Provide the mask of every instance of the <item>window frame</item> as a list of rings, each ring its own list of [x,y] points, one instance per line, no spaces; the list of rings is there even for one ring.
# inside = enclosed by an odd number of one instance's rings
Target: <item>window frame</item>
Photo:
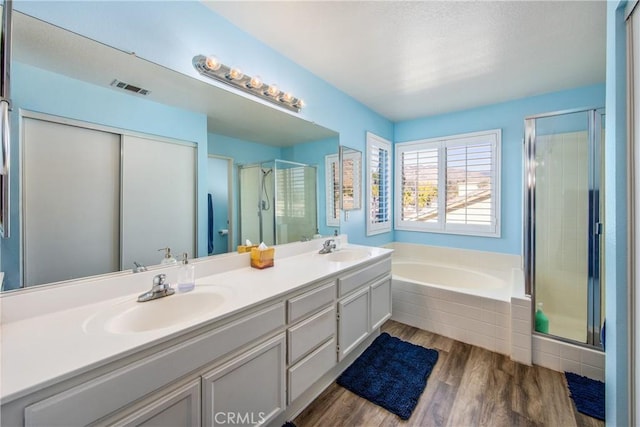
[[[337,153],[335,154],[330,154],[325,156],[325,207],[326,227],[340,227],[339,190],[339,177],[333,174],[334,168],[338,176],[339,175],[339,157]]]
[[[438,218],[436,222],[429,223],[402,220],[402,209],[403,197],[396,197],[394,204],[394,229],[401,231],[412,231],[473,236],[500,238],[501,232],[501,128],[483,131],[451,135],[441,137],[409,141],[395,144],[394,177],[394,190],[396,195],[402,195],[402,177],[403,173],[402,162],[404,152],[420,150],[431,150],[436,149],[438,153]],[[491,143],[492,167],[491,183],[492,189],[491,205],[493,222],[489,225],[447,223],[446,203],[447,185],[447,148],[474,145],[480,141]]]
[[[393,217],[393,196],[394,192],[393,177],[393,163],[392,159],[393,153],[391,142],[381,137],[370,132],[366,132],[366,139],[366,210],[365,214],[366,220],[366,235],[370,236],[390,232],[392,231]],[[387,220],[380,222],[374,222],[371,214],[372,212],[371,208],[373,200],[373,196],[372,192],[373,186],[373,177],[371,173],[372,167],[372,158],[373,150],[382,148],[387,150],[387,165],[388,175],[387,180],[388,196],[386,202]]]

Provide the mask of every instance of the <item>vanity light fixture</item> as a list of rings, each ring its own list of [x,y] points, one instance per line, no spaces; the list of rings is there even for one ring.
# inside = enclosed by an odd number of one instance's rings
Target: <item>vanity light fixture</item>
[[[275,84],[265,85],[260,76],[251,76],[245,75],[239,68],[232,68],[223,64],[214,56],[196,55],[192,61],[194,67],[200,74],[224,83],[290,110],[298,113],[304,105],[303,100],[288,92],[281,91]]]

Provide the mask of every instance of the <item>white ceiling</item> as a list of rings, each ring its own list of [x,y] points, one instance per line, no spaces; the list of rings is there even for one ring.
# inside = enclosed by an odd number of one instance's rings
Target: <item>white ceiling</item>
[[[606,1],[480,1],[468,2],[444,1],[204,1],[210,8],[256,38],[387,118],[398,121],[475,107],[555,91],[603,82],[605,77],[605,37]]]

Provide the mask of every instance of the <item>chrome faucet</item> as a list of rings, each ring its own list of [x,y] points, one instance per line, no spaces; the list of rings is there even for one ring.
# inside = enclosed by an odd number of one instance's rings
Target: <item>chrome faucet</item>
[[[153,279],[153,285],[150,291],[148,291],[140,295],[137,300],[139,302],[145,302],[164,297],[172,295],[176,292],[170,285],[171,284],[165,282],[166,276],[165,274],[157,274]]]
[[[332,252],[336,247],[335,240],[333,239],[328,239],[323,243],[323,247],[320,249],[319,254],[327,254]]]
[[[134,273],[138,273],[147,271],[147,267],[145,265],[141,264],[136,261],[133,262],[134,266],[132,269],[133,274]]]

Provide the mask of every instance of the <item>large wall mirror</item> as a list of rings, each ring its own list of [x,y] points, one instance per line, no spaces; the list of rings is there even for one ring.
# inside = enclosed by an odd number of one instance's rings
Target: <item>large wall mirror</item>
[[[338,153],[339,135],[335,132],[275,108],[174,71],[13,10],[12,112],[11,167],[11,238],[2,240],[0,258],[4,275],[3,291],[129,269],[133,260],[151,266],[161,260],[160,246],[172,246],[176,256],[183,251],[202,256],[225,253],[247,239],[274,244],[303,240],[317,234],[331,235],[339,225],[326,219],[325,156]],[[133,240],[147,245],[131,245],[122,240],[107,248],[102,238],[78,239],[72,249],[61,243],[70,241],[81,221],[72,219],[73,210],[95,194],[108,195],[113,213],[109,233],[120,238],[123,233],[143,233]],[[56,222],[50,220],[65,200],[67,234],[50,237],[46,246],[41,240],[45,231],[28,232],[25,219],[37,212],[40,230],[56,229]],[[71,152],[54,151],[57,157],[43,151],[61,126],[81,128],[75,139],[79,150]],[[26,247],[41,249],[53,263],[38,272],[38,278],[28,283],[25,277],[31,254]],[[99,248],[111,262],[107,267],[96,267],[73,258],[89,248]],[[39,193],[24,194],[32,181],[31,174],[47,176],[55,170],[64,175],[60,181],[38,189]],[[156,230],[186,227],[176,234],[183,236],[193,230],[193,241],[180,242],[168,232],[150,232],[145,217],[157,220]],[[103,136],[103,142],[88,147],[84,127]],[[89,227],[106,211],[97,205],[91,213],[82,217]],[[255,234],[251,225],[242,217],[261,217],[261,234]],[[151,148],[163,147],[151,157],[169,159],[144,163]],[[37,133],[39,144],[24,145],[24,139]],[[195,175],[190,188],[188,175],[178,173],[192,168]],[[84,196],[68,188],[82,183]],[[54,270],[78,270],[65,278]],[[182,224],[183,216],[194,216],[193,221]],[[68,265],[55,261],[66,257]],[[135,184],[122,184],[132,177]]]

